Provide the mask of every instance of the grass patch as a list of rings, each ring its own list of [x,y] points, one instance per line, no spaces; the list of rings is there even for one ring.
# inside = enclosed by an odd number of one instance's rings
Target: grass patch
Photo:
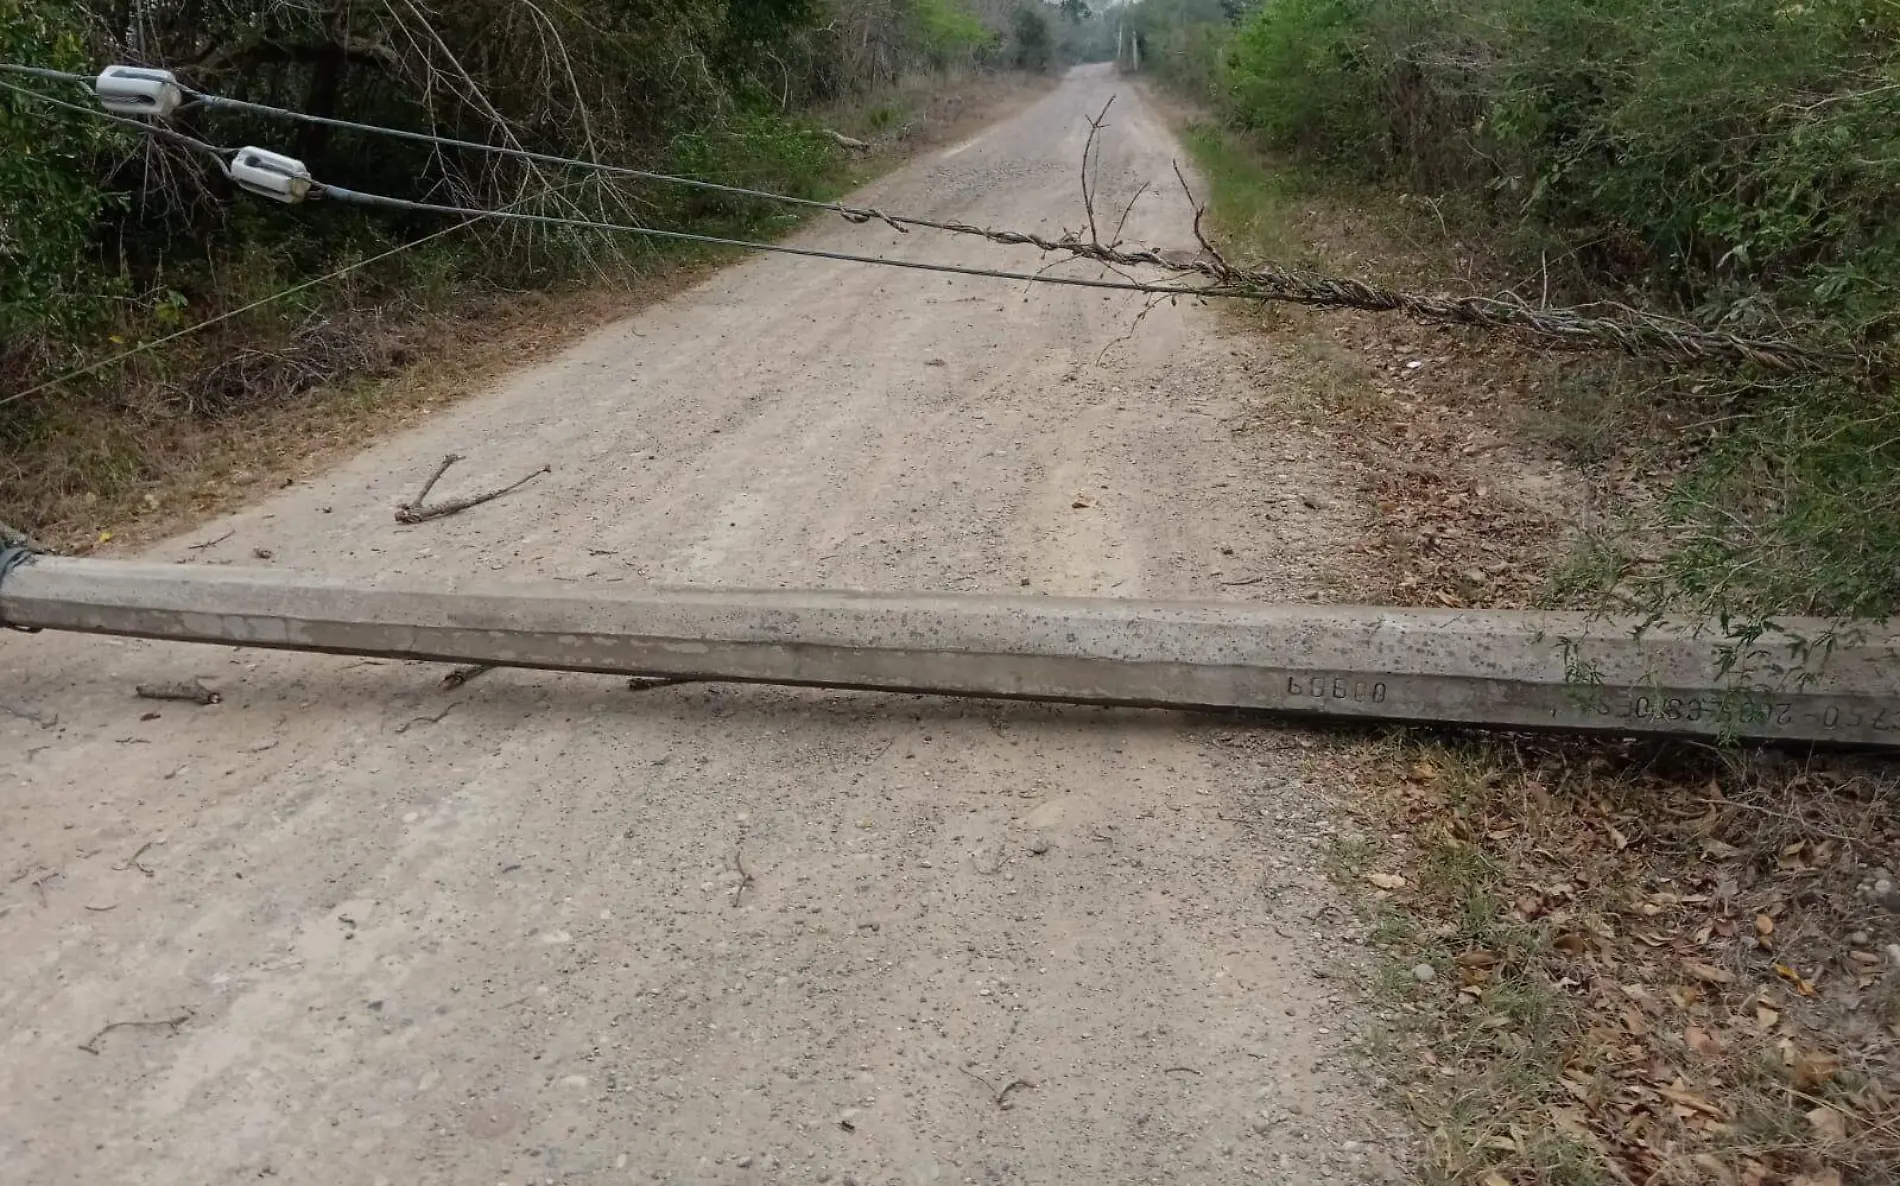
[[[1234,302],[1227,314],[1236,328],[1259,335],[1278,363],[1271,388],[1273,415],[1292,413],[1326,434],[1362,477],[1360,496],[1367,524],[1363,550],[1375,558],[1375,584],[1356,587],[1356,597],[1402,605],[1523,609],[1543,600],[1549,569],[1564,554],[1579,517],[1564,482],[1547,478],[1549,449],[1520,431],[1512,409],[1575,367],[1544,369],[1536,357],[1508,336],[1418,324],[1390,314]],[[1262,151],[1254,138],[1210,122],[1185,118],[1175,104],[1173,112],[1207,186],[1214,235],[1230,259],[1271,258],[1280,264],[1410,286],[1475,267],[1430,203],[1396,201]]]
[[[1900,849],[1900,791],[1890,770],[1844,762],[1829,766],[1762,759],[1747,764],[1697,749],[1592,744],[1423,741],[1401,737],[1365,752],[1377,794],[1364,810],[1367,835],[1408,835],[1409,842],[1331,865],[1360,894],[1371,948],[1378,953],[1377,1002],[1395,1020],[1377,1058],[1427,1137],[1426,1183],[1492,1186],[1725,1183],[1729,1186],[1868,1186],[1900,1180],[1900,963],[1886,949],[1900,938],[1900,895],[1876,891]]]
[[[1222,241],[1237,248],[1240,255],[1286,263],[1310,260],[1309,248],[1299,241],[1294,228],[1301,215],[1300,199],[1313,194],[1312,179],[1295,168],[1272,167],[1231,133],[1212,121],[1198,120],[1187,124],[1182,137],[1200,174],[1205,179],[1208,192],[1195,197],[1208,205]]]

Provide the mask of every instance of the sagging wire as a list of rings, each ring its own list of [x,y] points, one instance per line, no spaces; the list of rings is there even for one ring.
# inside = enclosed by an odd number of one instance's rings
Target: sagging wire
[[[1744,362],[1784,373],[1827,369],[1871,371],[1892,366],[1893,359],[1819,347],[1789,338],[1754,338],[1696,325],[1676,318],[1617,305],[1564,308],[1534,307],[1513,297],[1454,296],[1393,290],[1354,279],[1304,275],[1269,265],[1239,268],[1224,261],[1199,232],[1204,207],[1196,206],[1195,229],[1204,249],[1198,259],[1171,259],[1148,247],[1132,250],[1069,234],[1056,238],[927,219],[538,152],[313,115],[192,90],[163,70],[113,66],[94,78],[68,72],[0,63],[0,70],[93,86],[109,108],[115,94],[150,114],[163,115],[187,101],[280,118],[834,212],[854,223],[880,221],[902,233],[914,226],[981,238],[1000,245],[1022,245],[1111,267],[1153,266],[1177,277],[1199,276],[1205,284],[1150,284],[1133,280],[1109,281],[905,261],[549,216],[482,212],[337,190],[336,197],[368,204],[486,218],[499,217],[825,259],[969,275],[1169,295],[1214,296],[1371,311],[1399,311],[1425,322],[1520,330],[1571,347],[1610,347],[1631,354],[1658,354],[1693,362]],[[237,158],[262,162],[262,182],[232,174],[242,185],[283,202],[300,200],[311,183],[299,162],[259,149],[244,149]],[[285,185],[301,188],[293,197]]]

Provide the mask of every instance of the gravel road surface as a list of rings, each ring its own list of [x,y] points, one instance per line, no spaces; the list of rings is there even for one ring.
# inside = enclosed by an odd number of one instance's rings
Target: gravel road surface
[[[1074,1183],[1380,1182],[1395,1174],[1396,1139],[1347,1065],[1349,1014],[1336,970],[1347,928],[1318,873],[1334,787],[1299,777],[1310,740],[1257,722],[717,685],[639,690],[599,678],[494,671],[451,691],[436,666],[69,637],[0,637],[0,1042],[0,1178],[13,1183]],[[1274,374],[1208,310],[1117,294],[766,257],[739,264],[299,486],[147,553],[191,564],[266,564],[362,577],[537,577],[598,582],[1262,599],[1339,597],[1355,489],[1321,441],[1275,406]],[[1051,233],[1084,223],[1077,180],[1088,116],[1116,93],[1100,164],[1102,200],[1117,212],[1144,180],[1125,237],[1191,253],[1190,212],[1169,167],[1180,149],[1141,95],[1102,68],[1084,68],[1011,119],[887,177],[859,196],[887,208]],[[828,221],[799,233],[802,243],[1001,267],[1042,267],[1036,252]],[[450,498],[551,464],[552,473],[489,505],[414,527],[391,514],[449,451],[467,455],[436,491]],[[134,684],[193,679],[222,693],[213,706],[135,699]]]

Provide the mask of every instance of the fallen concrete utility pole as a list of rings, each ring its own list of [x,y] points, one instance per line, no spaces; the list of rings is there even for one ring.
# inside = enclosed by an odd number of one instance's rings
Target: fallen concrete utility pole
[[[1846,632],[1819,621],[1798,621],[1743,645],[1709,631],[1562,614],[830,592],[585,588],[564,584],[361,585],[288,572],[39,557],[0,579],[0,621],[13,626],[253,647],[626,675],[1190,709],[1240,709],[1346,718],[1887,745],[1900,744],[1900,631],[1872,624]]]

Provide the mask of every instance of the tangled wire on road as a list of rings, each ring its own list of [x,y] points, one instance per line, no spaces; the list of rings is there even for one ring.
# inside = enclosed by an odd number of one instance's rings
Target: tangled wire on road
[[[1354,279],[1307,275],[1268,265],[1238,267],[1227,262],[1200,233],[1201,208],[1196,209],[1196,234],[1203,250],[1192,259],[1170,258],[1150,247],[1129,249],[1068,233],[1055,239],[1026,232],[993,230],[968,224],[892,216],[876,209],[838,205],[836,211],[851,222],[882,221],[902,232],[914,227],[977,237],[1001,245],[1024,246],[1116,267],[1150,267],[1181,276],[1198,275],[1210,282],[1193,288],[1193,295],[1247,299],[1322,307],[1403,312],[1422,321],[1520,330],[1573,347],[1608,347],[1634,355],[1657,355],[1692,361],[1744,362],[1785,373],[1849,369],[1872,361],[1858,354],[1819,348],[1786,338],[1747,336],[1703,327],[1668,316],[1608,303],[1569,307],[1534,307],[1512,296],[1454,296],[1400,291]]]
[[[1206,207],[1197,202],[1177,164],[1174,173],[1194,213],[1193,232],[1202,250],[1193,258],[1171,258],[1150,247],[1123,248],[1119,237],[1132,209],[1147,188],[1145,183],[1130,199],[1106,245],[1100,240],[1095,207],[1099,187],[1092,183],[1091,158],[1114,97],[1092,118],[1081,161],[1081,187],[1089,234],[1068,233],[1054,239],[1025,232],[996,230],[973,225],[889,214],[874,208],[822,203],[848,221],[861,224],[877,220],[904,234],[912,227],[975,237],[1000,245],[1027,246],[1116,268],[1149,267],[1209,281],[1192,289],[1194,295],[1385,312],[1399,311],[1426,322],[1519,330],[1572,347],[1608,347],[1633,355],[1654,355],[1688,361],[1742,362],[1785,373],[1875,368],[1879,363],[1871,356],[1821,348],[1784,337],[1754,337],[1699,326],[1684,320],[1611,302],[1568,307],[1535,307],[1511,295],[1489,297],[1424,294],[1392,289],[1354,279],[1308,275],[1265,264],[1242,268],[1229,264],[1201,230]]]

